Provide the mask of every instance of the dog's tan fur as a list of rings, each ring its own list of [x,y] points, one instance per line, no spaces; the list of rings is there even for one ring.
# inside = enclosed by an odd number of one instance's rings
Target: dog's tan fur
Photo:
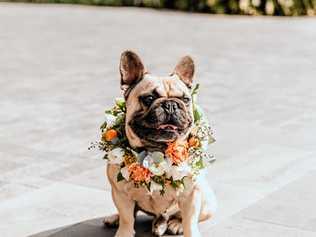
[[[119,214],[105,219],[105,223],[112,224],[118,221],[119,227],[115,236],[118,237],[132,237],[135,233],[134,231],[135,209],[140,209],[157,217],[156,225],[153,226],[153,232],[157,235],[162,235],[167,228],[171,233],[176,234],[183,231],[185,237],[201,237],[198,227],[198,222],[208,219],[214,214],[216,205],[214,195],[208,184],[204,174],[199,175],[196,180],[187,180],[188,184],[183,192],[176,191],[172,186],[167,186],[165,194],[161,195],[159,192],[149,193],[147,189],[143,187],[136,188],[133,182],[123,181],[117,182],[117,175],[120,168],[116,165],[108,164],[107,171],[107,175],[112,187],[112,194],[113,200],[118,210]],[[134,113],[141,109],[138,97],[142,94],[156,89],[160,96],[168,98],[182,96],[183,94],[190,95],[190,91],[188,87],[192,78],[194,70],[192,66],[193,62],[190,58],[186,57],[176,66],[175,74],[164,77],[158,77],[148,74],[143,74],[143,76],[136,86],[131,90],[127,98],[126,105],[127,109],[126,120],[126,132],[129,142],[132,147],[144,147],[143,142],[133,131],[129,125]],[[144,72],[144,67],[138,62],[139,58],[129,51],[122,54],[121,63],[121,75],[128,77],[128,84],[132,80],[129,76],[128,71],[131,70],[135,78],[140,79],[139,72]],[[133,60],[137,59],[137,62],[129,62],[126,57],[126,53],[131,54]],[[191,117],[193,116],[192,107],[192,103],[189,107]],[[178,138],[180,139],[186,138],[189,132]],[[188,71],[186,67],[190,67]]]
[[[184,94],[189,96],[190,92],[186,85],[179,79],[178,75],[175,74],[171,76],[161,77],[154,76],[150,74],[145,74],[144,77],[130,93],[128,98],[126,102],[127,111],[126,116],[126,125],[125,129],[129,142],[132,147],[142,147],[143,145],[142,141],[138,138],[132,130],[130,126],[128,125],[132,118],[135,112],[141,109],[141,105],[138,100],[138,96],[150,92],[155,88],[162,98],[169,98],[180,97]],[[192,114],[192,104],[190,107],[190,111]]]

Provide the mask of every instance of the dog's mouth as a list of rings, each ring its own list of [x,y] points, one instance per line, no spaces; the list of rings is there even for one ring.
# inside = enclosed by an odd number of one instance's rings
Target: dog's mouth
[[[181,126],[179,126],[169,123],[163,123],[163,124],[152,126],[145,124],[140,125],[139,128],[141,128],[145,134],[144,135],[154,134],[158,134],[161,135],[161,136],[170,134],[179,135],[184,131],[186,130],[186,125],[185,127]]]
[[[145,141],[156,143],[165,143],[172,142],[174,141],[187,132],[191,125],[191,123],[187,122],[181,126],[178,126],[173,124],[169,122],[156,125],[151,125],[144,123],[138,123],[134,121],[133,120],[130,125],[138,137]]]
[[[162,124],[160,125],[159,125],[157,129],[160,130],[173,132],[177,132],[179,129],[178,127],[172,124]]]
[[[128,124],[132,129],[135,134],[142,140],[144,144],[149,142],[152,143],[167,143],[172,142],[176,140],[180,137],[186,135],[192,124],[193,119],[192,118],[185,108],[180,108],[176,109],[171,113],[166,111],[161,104],[145,113],[140,113],[135,115],[132,120],[130,120]]]
[[[187,130],[190,125],[186,123],[186,126],[180,125],[176,125],[169,122],[165,122],[167,123],[160,124],[153,127],[150,126],[146,128],[152,129],[156,133],[157,133],[161,135],[165,134],[169,134],[180,135]]]

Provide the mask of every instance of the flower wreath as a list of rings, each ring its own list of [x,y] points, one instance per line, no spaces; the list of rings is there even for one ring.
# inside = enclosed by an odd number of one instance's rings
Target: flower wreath
[[[212,132],[205,115],[202,110],[195,102],[196,95],[200,84],[197,84],[191,93],[193,104],[194,125],[187,140],[183,142],[176,141],[168,144],[167,148],[164,153],[157,151],[151,152],[144,150],[139,150],[133,149],[129,144],[125,132],[125,122],[126,108],[124,99],[116,99],[115,104],[113,108],[105,111],[105,121],[100,127],[102,135],[100,141],[96,143],[92,143],[89,149],[97,147],[106,153],[104,157],[110,164],[115,164],[119,166],[120,170],[117,176],[117,181],[133,181],[136,187],[145,186],[150,192],[159,191],[163,194],[167,185],[171,185],[174,189],[184,189],[184,177],[190,177],[194,179],[207,164],[212,162],[216,159],[207,153],[208,144],[212,144],[215,140],[212,136]]]

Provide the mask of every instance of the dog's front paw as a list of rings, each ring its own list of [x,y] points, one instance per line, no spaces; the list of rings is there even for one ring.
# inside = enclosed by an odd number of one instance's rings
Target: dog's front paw
[[[103,223],[105,227],[115,228],[119,226],[119,215],[117,214],[113,214],[115,215],[108,216],[104,218]]]
[[[157,218],[153,221],[152,228],[152,233],[156,236],[161,236],[166,232],[167,228],[167,219],[166,219],[162,216],[161,216]]]
[[[116,232],[115,237],[134,237],[135,235],[135,231],[133,229],[131,230],[119,227],[118,231]]]
[[[167,229],[167,233],[173,235],[182,235],[183,233],[183,227],[181,218],[175,217],[171,218],[168,222]]]

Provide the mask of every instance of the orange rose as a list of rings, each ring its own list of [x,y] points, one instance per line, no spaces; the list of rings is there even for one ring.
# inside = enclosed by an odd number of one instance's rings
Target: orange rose
[[[200,146],[200,142],[198,138],[194,137],[191,137],[188,141],[189,147],[191,147],[195,148]]]
[[[166,155],[172,160],[174,164],[178,164],[184,161],[189,157],[188,150],[188,146],[187,142],[176,142],[168,144],[168,146],[165,152]]]
[[[116,130],[112,129],[108,130],[104,133],[102,135],[102,139],[104,139],[104,140],[109,142],[110,141],[111,141],[116,138],[117,138],[117,134],[118,135]]]
[[[128,170],[130,174],[130,178],[136,182],[142,182],[142,181],[146,182],[150,181],[150,177],[152,176],[152,173],[146,168],[137,163],[132,163],[128,168]]]

